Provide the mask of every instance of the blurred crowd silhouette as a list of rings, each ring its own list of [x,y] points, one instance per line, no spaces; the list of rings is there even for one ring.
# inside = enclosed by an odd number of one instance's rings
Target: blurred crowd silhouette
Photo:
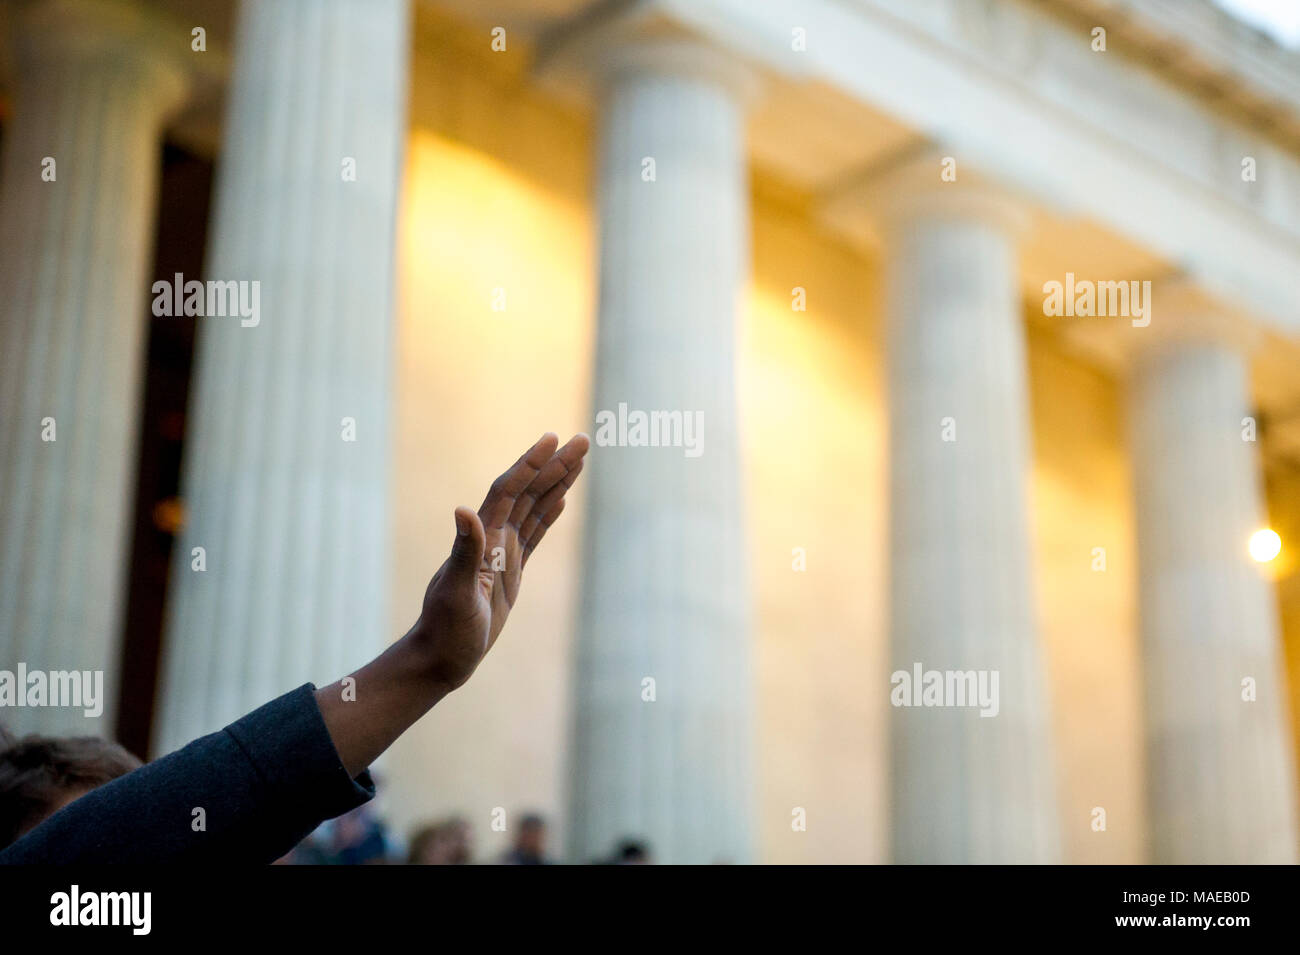
[[[491,864],[516,865],[549,865],[559,861],[547,853],[547,823],[540,814],[529,812],[519,817],[510,847],[495,857],[475,857],[474,828],[464,816],[455,815],[414,828],[403,848],[392,836],[370,804],[365,804],[322,825],[279,861],[291,865],[366,865],[379,864],[440,865]],[[652,864],[653,860],[648,846],[636,838],[626,838],[618,842],[607,857],[589,860],[589,864],[600,865]]]

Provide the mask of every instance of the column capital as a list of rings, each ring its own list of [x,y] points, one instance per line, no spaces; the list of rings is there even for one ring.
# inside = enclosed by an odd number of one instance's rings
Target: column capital
[[[1179,274],[1156,282],[1152,287],[1151,303],[1152,315],[1150,327],[1142,330],[1151,333],[1136,341],[1138,358],[1162,349],[1184,345],[1211,345],[1248,354],[1260,347],[1263,336],[1244,311],[1215,298],[1188,276]]]
[[[590,100],[598,97],[611,85],[636,75],[677,76],[714,84],[729,92],[743,107],[753,104],[761,95],[762,79],[757,66],[682,25],[653,3],[639,3],[607,10],[601,9],[593,16],[576,18],[547,33],[541,40],[534,70],[541,84],[568,100]]]
[[[919,221],[980,222],[1003,231],[1014,241],[1031,229],[1035,219],[1033,198],[976,172],[941,145],[922,139],[869,167],[831,190],[822,202],[818,214],[829,226],[845,233],[860,235],[868,247],[877,250],[888,244],[887,237]]]
[[[1149,292],[1145,294],[1147,314],[1144,319],[1111,316],[1072,317],[1052,320],[1070,323],[1062,329],[1062,337],[1070,345],[1121,376],[1128,376],[1174,351],[1197,347],[1211,347],[1235,352],[1247,359],[1264,344],[1265,337],[1247,312],[1216,299],[1190,276],[1177,273],[1152,280],[1141,280],[1143,287],[1149,282]],[[1127,284],[1136,285],[1139,279],[1126,279]]]
[[[1017,237],[1026,232],[1032,221],[1031,207],[1024,197],[963,165],[960,159],[937,144],[924,143],[874,169],[861,186],[871,214],[885,230],[892,230],[917,219],[940,219],[980,221],[1002,229]]]
[[[191,52],[188,30],[157,11],[144,8],[132,0],[24,0],[15,18],[15,50],[20,71],[39,74],[51,66],[68,63],[120,73],[133,72],[146,87],[161,113],[169,112],[182,104],[189,90],[191,75],[200,69],[195,57],[208,55]]]

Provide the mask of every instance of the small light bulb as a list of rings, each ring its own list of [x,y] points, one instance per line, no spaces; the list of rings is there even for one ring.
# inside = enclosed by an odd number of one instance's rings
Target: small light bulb
[[[1268,562],[1277,557],[1281,549],[1281,539],[1275,531],[1266,528],[1256,531],[1252,536],[1249,543],[1249,550],[1252,557],[1259,562]]]

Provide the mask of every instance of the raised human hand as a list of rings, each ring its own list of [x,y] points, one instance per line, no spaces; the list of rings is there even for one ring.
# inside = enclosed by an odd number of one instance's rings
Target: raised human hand
[[[578,433],[557,451],[558,437],[549,431],[493,482],[477,513],[464,506],[455,509],[456,536],[450,555],[434,575],[426,591],[421,616],[410,634],[428,656],[431,676],[449,691],[466,681],[499,637],[519,592],[523,568],[546,533],[565,508],[565,494],[579,476],[590,442],[586,434]]]

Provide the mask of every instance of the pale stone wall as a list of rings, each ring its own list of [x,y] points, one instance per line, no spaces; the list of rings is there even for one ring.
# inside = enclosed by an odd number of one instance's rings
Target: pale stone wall
[[[762,861],[805,863],[887,862],[888,745],[885,599],[886,507],[886,435],[876,313],[878,290],[874,272],[859,258],[812,233],[788,212],[760,202],[754,208],[754,281],[741,353],[741,416],[744,429],[757,647],[759,836]],[[792,809],[807,810],[807,831],[791,831]],[[806,290],[807,312],[792,310],[792,289]],[[793,571],[796,546],[805,549],[806,571]]]
[[[544,430],[587,430],[595,288],[590,213],[585,201],[589,156],[587,131],[519,90],[495,88],[466,63],[447,58],[417,60],[412,89],[412,129],[399,231],[398,325],[395,357],[392,634],[396,638],[414,622],[429,576],[445,557],[453,535],[452,510],[460,502],[477,508],[489,482]],[[401,739],[381,764],[392,785],[384,798],[397,830],[454,812],[466,815],[474,828],[480,856],[505,846],[489,827],[493,808],[541,810],[558,825],[564,798],[570,663],[585,485],[579,481],[564,517],[548,535],[538,560],[532,561],[507,632],[471,681]],[[493,311],[494,289],[505,289],[505,310]],[[550,844],[558,849],[565,834],[556,826]]]
[[[1127,451],[1116,383],[1066,357],[1044,333],[1029,338],[1030,388],[1035,456],[1031,497],[1031,524],[1035,530],[1034,573],[1041,633],[1045,646],[1056,757],[1057,788],[1064,860],[1079,863],[1142,863],[1145,859],[1146,820],[1143,781],[1143,720],[1136,598],[1136,556]],[[1106,831],[1093,831],[1093,809],[1105,810]]]

